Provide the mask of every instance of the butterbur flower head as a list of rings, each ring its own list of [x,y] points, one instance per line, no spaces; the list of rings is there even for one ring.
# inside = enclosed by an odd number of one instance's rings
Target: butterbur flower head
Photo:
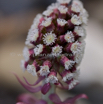
[[[64,38],[66,41],[66,42],[70,43],[74,42],[74,36],[72,32],[70,31],[69,33],[69,31],[65,34]]]
[[[84,42],[81,43],[76,41],[76,42],[72,44],[70,49],[74,55],[76,54],[80,54],[81,53],[82,54],[84,50],[85,44]]]
[[[72,11],[78,13],[80,13],[83,7],[81,3],[79,2],[81,1],[75,0],[74,0],[72,5],[71,8]]]
[[[65,26],[67,23],[67,21],[63,19],[59,19],[61,18],[57,19],[57,24],[61,26]]]
[[[37,85],[40,81],[44,80],[44,82],[45,82],[43,86],[40,86],[34,89],[30,87],[26,86],[25,88],[32,92],[35,92],[40,91],[44,94],[45,94],[50,90],[51,86],[52,83],[56,86],[66,89],[71,89],[75,87],[78,83],[78,79],[79,75],[78,66],[80,63],[83,57],[85,46],[84,38],[86,35],[85,26],[83,26],[87,24],[88,17],[88,13],[84,8],[82,2],[79,1],[81,0],[57,0],[57,2],[52,4],[48,7],[46,11],[45,11],[41,14],[37,15],[33,22],[33,24],[30,29],[25,43],[27,45],[24,49],[23,53],[24,59],[24,61],[22,61],[22,66],[23,70],[27,70],[28,72],[34,76],[38,75],[38,81],[33,85]],[[25,78],[25,80],[29,86],[30,85],[26,80]],[[61,82],[66,83],[62,85]],[[21,85],[25,86],[23,83]]]
[[[74,58],[75,58],[75,61],[78,65],[80,63],[83,57],[83,53],[77,53]]]
[[[64,47],[57,45],[53,47],[52,48],[52,55],[57,56],[61,54],[62,52],[62,48]]]
[[[55,43],[56,38],[56,34],[55,34],[51,32],[50,33],[46,33],[43,38],[44,44],[49,45],[53,45],[51,44]]]
[[[53,18],[48,17],[50,18],[45,18],[44,22],[43,20],[41,24],[41,25],[45,27],[47,27],[51,25],[52,19]]]
[[[28,65],[27,67],[27,71],[33,75],[33,76],[37,76],[36,69],[37,68],[33,65]]]
[[[50,73],[46,79],[46,81],[45,79],[46,83],[50,83],[54,84],[58,82],[58,77],[57,79],[56,75],[57,77],[56,72],[50,72]]]
[[[58,9],[61,14],[66,14],[68,10],[68,8],[64,6],[59,6],[59,8]]]
[[[29,49],[26,47],[24,47],[23,54],[25,61],[28,61],[29,59],[30,54],[29,53]]]
[[[73,77],[73,72],[72,74],[69,70],[68,72],[66,71],[65,71],[62,76],[63,76],[63,81],[66,82],[67,80],[71,80]]]
[[[72,67],[75,62],[70,60],[68,60],[67,62],[66,60],[64,67],[65,65],[65,69],[68,70]]]
[[[40,71],[40,75],[42,76],[46,76],[50,73],[49,68],[49,66],[47,65],[43,65],[45,66],[41,66]]]
[[[41,44],[37,45],[34,49],[35,56],[36,56],[43,52],[43,46],[44,45]]]
[[[79,16],[75,15],[73,15],[71,19],[71,22],[75,25],[81,25],[82,23],[82,19],[80,15]]]
[[[73,87],[74,88],[75,85],[78,85],[76,84],[80,82],[79,81],[74,79],[73,79],[69,85],[68,88],[70,91]]]
[[[32,41],[37,41],[38,36],[39,38],[39,33],[38,29],[33,29],[35,30],[31,31],[30,35],[31,33],[31,38],[30,36],[31,40]]]
[[[77,35],[82,37],[86,35],[85,30],[83,26],[76,26],[74,29],[74,31]]]

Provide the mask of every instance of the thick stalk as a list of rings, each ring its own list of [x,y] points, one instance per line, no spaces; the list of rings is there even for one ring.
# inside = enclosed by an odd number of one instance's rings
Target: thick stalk
[[[55,93],[55,85],[53,84],[51,84],[51,88],[47,94],[45,95],[42,94],[42,99],[48,102],[46,103],[49,104],[55,104],[52,102],[51,101],[49,98],[49,95],[53,93]]]

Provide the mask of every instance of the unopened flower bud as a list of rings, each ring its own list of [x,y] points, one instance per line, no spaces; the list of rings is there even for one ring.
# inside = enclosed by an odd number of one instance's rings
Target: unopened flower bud
[[[68,70],[76,63],[74,61],[70,60],[65,56],[62,56],[60,60],[61,64],[65,67],[66,70]]]
[[[57,76],[56,73],[57,72],[52,71],[54,72],[50,72],[50,73],[46,79],[46,81],[45,79],[46,83],[53,83],[54,84],[58,82],[58,80],[56,76]]]

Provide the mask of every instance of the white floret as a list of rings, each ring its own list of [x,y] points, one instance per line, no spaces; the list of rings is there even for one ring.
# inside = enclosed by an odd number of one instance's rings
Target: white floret
[[[25,43],[29,42],[28,43],[32,42],[36,42],[39,36],[39,32],[38,29],[30,29],[28,33],[28,35],[26,40],[27,42]]]
[[[74,25],[78,25],[82,24],[82,18],[79,14],[79,16],[75,15],[73,15],[71,19],[71,21]]]
[[[21,61],[20,67],[21,66],[23,73],[26,69],[25,66],[25,62],[26,61],[22,60]]]
[[[68,87],[69,90],[73,89],[75,85],[76,86],[79,82],[80,81],[73,79],[73,82],[72,80]]]
[[[34,48],[34,52],[36,56],[43,52],[43,46],[44,45],[40,44],[38,45]]]
[[[41,24],[41,25],[46,27],[50,26],[52,22],[52,18],[50,16],[49,18],[45,18],[44,22],[43,20]]]
[[[75,12],[81,12],[83,8],[83,3],[79,0],[73,0],[73,1],[72,5],[71,10]]]
[[[43,17],[42,14],[40,14],[36,15],[36,17],[34,18],[33,25],[31,27],[31,29],[35,29],[38,28],[39,22],[40,24],[40,19]]]
[[[65,69],[68,70],[73,66],[75,62],[71,60],[69,60],[65,62]]]
[[[25,61],[28,61],[29,59],[29,55],[30,57],[29,51],[27,47],[24,47],[23,54]]]
[[[26,45],[30,47],[33,48],[34,46],[35,45],[31,44],[29,40],[26,40],[25,42],[25,46]]]
[[[85,42],[84,41],[81,43],[80,43],[76,41],[76,42],[71,45],[71,50],[74,55],[79,53],[83,53],[84,51],[85,46]]]
[[[33,23],[35,23],[39,22],[39,20],[43,17],[42,14],[37,14],[35,18],[34,19]]]
[[[44,43],[47,45],[53,45],[51,44],[55,43],[56,38],[57,39],[55,34],[51,32],[50,33],[46,33],[43,38]]]
[[[81,8],[82,10],[81,6],[80,6],[76,3],[74,2],[72,5],[71,10],[78,13],[79,12],[81,12]]]
[[[67,80],[71,80],[73,78],[73,74],[72,73],[68,73],[63,77],[63,81],[66,82]]]
[[[45,66],[41,66],[40,71],[40,75],[42,76],[46,76],[50,73],[48,65],[43,65]]]
[[[64,37],[65,40],[69,43],[74,42],[74,36],[72,32],[70,31],[69,33],[68,31]]]
[[[66,14],[68,10],[68,8],[64,6],[59,6],[58,9],[59,10],[61,14]]]
[[[32,42],[35,41],[33,42],[37,41],[38,37],[39,37],[39,33],[38,29],[34,29],[33,27],[33,29],[31,28],[28,33],[28,34],[25,44],[29,46],[33,47],[33,44],[30,43]]]
[[[79,0],[73,0],[73,3],[71,4],[76,4],[81,8],[83,8],[83,3]]]
[[[74,32],[77,33],[78,36],[84,37],[86,34],[85,29],[81,26],[77,26],[74,28]]]
[[[75,62],[78,64],[82,61],[83,55],[82,53],[77,53],[74,58]]]
[[[53,84],[58,82],[58,80],[56,76],[51,75],[47,77],[45,81],[47,83],[53,83]]]
[[[57,56],[61,54],[62,53],[62,49],[63,47],[58,45],[56,47],[55,45],[52,49],[52,54],[53,56]]]
[[[34,66],[35,65],[28,65],[27,67],[27,71],[33,75],[33,76],[37,76],[36,69]]]
[[[35,41],[33,42],[37,41],[38,37],[39,37],[39,33],[38,29],[35,29],[35,30],[31,32],[31,41]]]
[[[81,13],[80,11],[80,15],[82,19],[82,22],[85,24],[87,24],[89,15],[88,16],[88,12],[84,9],[83,8]]]
[[[67,21],[63,19],[58,18],[57,21],[58,25],[63,26],[67,24]]]

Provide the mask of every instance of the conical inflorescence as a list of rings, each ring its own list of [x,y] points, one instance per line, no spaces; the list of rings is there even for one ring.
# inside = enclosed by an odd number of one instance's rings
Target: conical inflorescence
[[[28,33],[28,35],[25,44],[27,45],[26,46],[23,51],[24,60],[21,61],[21,64],[24,71],[28,71],[30,73],[34,76],[42,77],[45,81],[44,85],[42,89],[46,87],[44,86],[49,86],[51,83],[57,86],[64,88],[66,88],[64,85],[68,85],[67,86],[68,89],[72,89],[78,82],[78,77],[80,72],[78,68],[79,65],[83,57],[85,46],[85,41],[84,41],[86,34],[85,28],[87,23],[88,18],[88,14],[86,10],[85,10],[81,1],[77,0],[57,0],[57,2],[50,5],[42,14],[38,14],[35,18],[31,27]],[[65,84],[63,85],[63,83],[67,83]],[[44,94],[46,93],[45,91]]]

